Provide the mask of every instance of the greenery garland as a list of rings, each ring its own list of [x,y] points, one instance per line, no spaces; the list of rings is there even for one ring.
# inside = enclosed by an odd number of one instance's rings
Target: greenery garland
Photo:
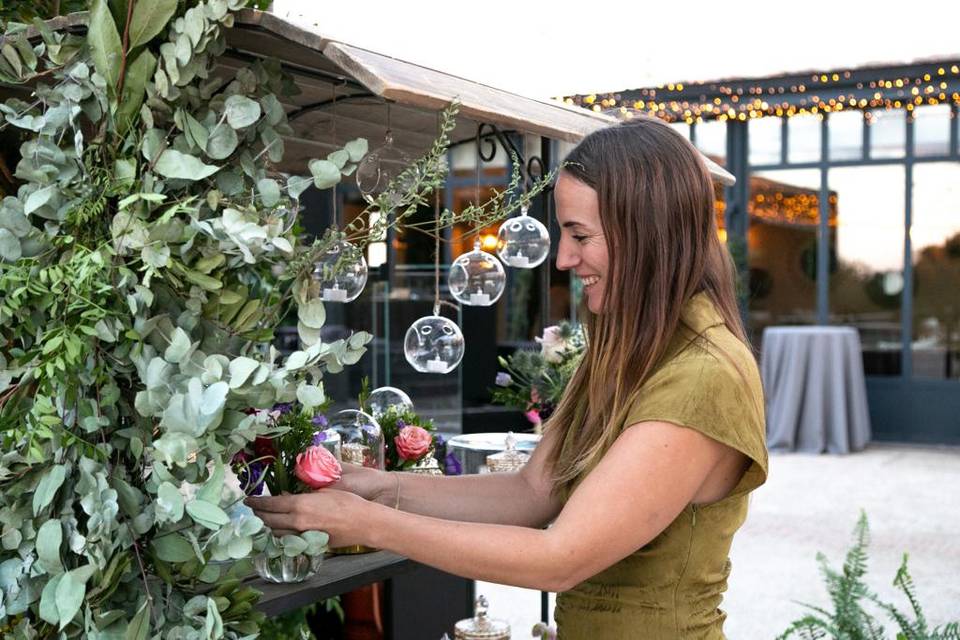
[[[0,106],[4,125],[21,129],[24,138],[14,176],[19,188],[0,203],[0,536],[0,627],[5,637],[29,639],[53,637],[198,639],[255,637],[261,617],[254,607],[259,594],[240,580],[251,572],[249,557],[263,549],[269,533],[224,478],[233,454],[272,428],[263,413],[245,411],[298,400],[306,409],[324,404],[322,377],[359,361],[371,336],[363,331],[327,344],[319,338],[325,315],[322,303],[309,295],[313,263],[334,243],[347,236],[360,246],[382,234],[384,225],[402,225],[446,179],[445,155],[457,108],[442,113],[436,144],[395,182],[408,188],[371,206],[384,215],[362,216],[344,231],[332,229],[309,245],[296,233],[297,198],[310,184],[326,190],[354,171],[368,147],[362,138],[309,164],[310,176],[283,176],[271,168],[283,157],[283,136],[292,133],[278,97],[295,89],[278,63],[258,62],[227,80],[210,75],[214,60],[226,50],[223,33],[246,0],[94,0],[85,37],[52,31],[42,22],[6,25],[0,47],[0,82],[35,86],[31,101],[12,99]],[[504,192],[461,213],[445,212],[427,233],[461,222],[494,221],[527,204],[552,178],[552,174],[518,198]],[[294,311],[303,347],[282,359],[271,344],[276,326]],[[516,169],[510,187],[515,191],[521,177]]]

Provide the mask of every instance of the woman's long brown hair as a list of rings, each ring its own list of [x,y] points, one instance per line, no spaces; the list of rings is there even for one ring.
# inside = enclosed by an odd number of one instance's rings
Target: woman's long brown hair
[[[692,296],[705,291],[732,333],[747,343],[736,302],[733,263],[718,237],[714,208],[714,189],[707,169],[694,147],[666,123],[650,118],[637,118],[588,135],[566,158],[565,173],[597,191],[602,227],[610,259],[603,294],[603,313],[585,313],[588,344],[582,362],[545,428],[561,432],[548,458],[556,492],[567,496],[579,479],[594,466],[620,434],[626,415],[644,382],[652,374],[681,322],[681,308]]]

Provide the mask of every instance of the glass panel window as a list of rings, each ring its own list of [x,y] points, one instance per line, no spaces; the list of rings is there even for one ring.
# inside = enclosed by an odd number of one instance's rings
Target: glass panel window
[[[788,163],[818,162],[821,158],[821,130],[822,116],[815,114],[795,116],[788,119]]]
[[[727,123],[717,120],[712,120],[696,124],[696,145],[704,154],[709,156],[716,162],[721,165],[725,165]]]
[[[868,122],[870,129],[870,157],[875,159],[886,158],[902,158],[905,154],[906,122],[905,111],[901,109],[870,111]]]
[[[960,379],[960,163],[923,163],[915,166],[913,176],[913,198],[911,238],[914,273],[913,334],[912,338],[913,372],[914,377]]]
[[[749,120],[748,127],[749,153],[749,164],[754,165],[779,164],[781,157],[781,119],[776,117],[765,117]]]
[[[749,223],[747,238],[749,274],[749,328],[753,342],[759,344],[764,327],[772,325],[803,325],[816,323],[816,262],[820,172],[817,168],[761,172],[753,175],[750,182]]]
[[[828,118],[829,134],[829,156],[831,160],[849,160],[862,158],[863,136],[863,113],[856,110],[831,113]]]
[[[901,300],[903,288],[904,170],[903,166],[874,166],[830,169],[831,207],[836,209],[836,217],[830,220],[831,255],[830,264],[830,323],[852,326],[858,329],[862,345],[865,374],[870,375],[899,375],[901,371]]]
[[[944,155],[949,152],[949,144],[951,121],[950,106],[945,104],[920,106],[914,110],[914,153],[918,156]]]

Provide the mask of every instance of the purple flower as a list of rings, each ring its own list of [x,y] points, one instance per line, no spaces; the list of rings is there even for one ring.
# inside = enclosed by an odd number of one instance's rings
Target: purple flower
[[[396,422],[397,429],[400,430],[406,427],[407,425],[403,420],[403,419],[398,418]]]
[[[314,416],[311,421],[313,425],[319,426],[325,429],[329,424],[327,417],[323,414],[319,414]]]
[[[263,491],[263,485],[262,478],[266,468],[263,463],[255,461],[243,466],[239,471],[238,478],[241,487],[245,494],[250,495],[261,495]]]
[[[509,373],[503,372],[498,372],[496,376],[495,384],[502,387],[506,387],[512,384],[512,378]]]
[[[312,446],[319,446],[327,440],[328,436],[326,431],[321,431],[314,434],[312,441]]]
[[[292,403],[278,403],[274,405],[272,410],[278,412],[280,416],[286,414],[292,411],[293,407]]]
[[[462,466],[458,458],[453,453],[449,453],[445,458],[445,470],[447,475],[461,475],[463,471]]]

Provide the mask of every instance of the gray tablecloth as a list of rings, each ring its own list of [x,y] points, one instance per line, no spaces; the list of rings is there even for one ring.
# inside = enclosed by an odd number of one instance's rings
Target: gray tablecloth
[[[761,369],[766,399],[767,443],[771,451],[827,452],[837,454],[861,450],[871,438],[859,335],[855,328],[814,326],[810,327],[768,327],[763,334]]]

